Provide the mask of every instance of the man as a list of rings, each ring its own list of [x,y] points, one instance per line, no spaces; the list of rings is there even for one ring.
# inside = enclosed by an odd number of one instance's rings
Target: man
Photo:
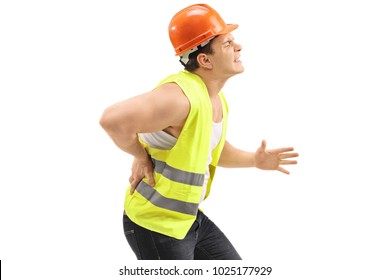
[[[105,110],[101,118],[100,123],[118,147],[134,157],[129,189],[126,193],[125,211],[123,219],[126,238],[138,259],[242,259],[233,246],[219,228],[203,213],[199,209],[199,204],[208,196],[217,165],[224,167],[254,167],[265,170],[276,170],[288,174],[282,165],[297,163],[289,158],[298,157],[291,147],[272,150],[266,150],[266,141],[262,142],[260,148],[254,153],[242,151],[234,147],[225,139],[228,113],[227,103],[221,90],[228,79],[244,71],[240,58],[241,46],[235,42],[231,32],[239,26],[232,24],[227,25],[216,11],[206,4],[197,4],[185,8],[174,15],[169,26],[169,35],[173,46],[185,70],[166,78],[153,90],[113,105]]]

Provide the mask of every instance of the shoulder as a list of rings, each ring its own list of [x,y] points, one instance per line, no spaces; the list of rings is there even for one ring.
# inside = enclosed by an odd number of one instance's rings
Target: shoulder
[[[182,105],[188,104],[189,106],[189,102],[180,86],[173,82],[169,82],[171,83],[166,83],[160,85],[150,92],[153,98],[156,98],[156,101],[165,103],[167,102],[172,104],[173,106],[178,105]]]
[[[188,95],[194,93],[194,91],[197,95],[199,91],[200,92],[207,91],[206,87],[202,79],[197,75],[193,73],[186,71],[181,71],[177,73],[170,75],[164,79],[159,83],[159,86],[163,85],[174,84],[178,91],[179,90],[186,95]]]
[[[175,83],[170,82],[158,86],[148,94],[149,98],[150,104],[152,104],[155,112],[155,116],[161,118],[166,118],[171,121],[171,125],[175,125],[179,126],[183,124],[191,109],[190,102],[180,87],[180,86]]]

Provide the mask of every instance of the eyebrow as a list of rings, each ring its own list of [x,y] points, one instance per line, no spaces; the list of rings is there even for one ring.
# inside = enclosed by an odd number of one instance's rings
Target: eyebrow
[[[234,41],[234,38],[232,37],[228,38],[226,38],[222,43],[222,45],[224,45],[233,41]]]

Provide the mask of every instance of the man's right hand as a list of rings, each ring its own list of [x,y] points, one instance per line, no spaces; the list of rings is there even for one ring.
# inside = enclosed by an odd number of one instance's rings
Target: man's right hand
[[[132,195],[140,181],[144,178],[146,178],[148,184],[153,187],[155,184],[153,173],[154,168],[153,167],[153,163],[150,157],[146,155],[146,157],[141,160],[142,159],[134,158],[134,160],[132,166],[132,173],[129,179],[130,185],[131,185],[130,190],[130,194]]]

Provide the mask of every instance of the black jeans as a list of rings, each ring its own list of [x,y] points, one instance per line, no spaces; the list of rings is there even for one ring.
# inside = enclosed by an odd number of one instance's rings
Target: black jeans
[[[123,216],[123,223],[125,236],[130,246],[139,260],[154,260],[158,259],[165,260],[241,260],[241,258],[233,246],[227,238],[222,232],[206,215],[199,211],[196,219],[191,228],[184,239],[180,240],[155,232],[151,231],[140,226],[131,221],[125,213]]]

